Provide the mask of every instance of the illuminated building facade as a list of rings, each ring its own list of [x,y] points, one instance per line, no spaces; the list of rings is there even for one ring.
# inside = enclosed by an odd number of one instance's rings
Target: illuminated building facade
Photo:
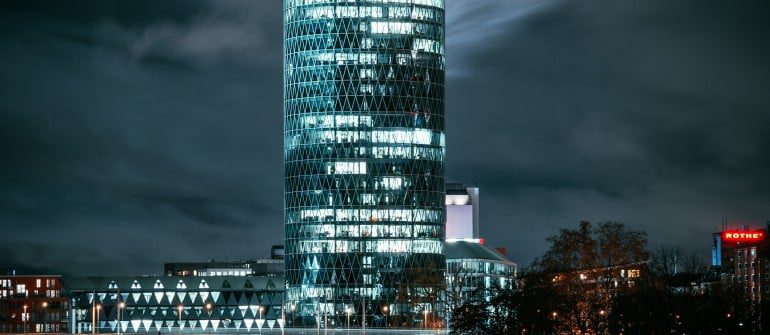
[[[295,310],[291,325],[314,327],[319,323],[344,324],[349,316],[352,324],[376,326],[411,326],[419,323],[425,314],[436,312],[436,287],[443,283],[445,226],[444,182],[444,0],[284,0],[284,143],[287,306]]]
[[[727,279],[734,284],[739,286],[743,289],[747,300],[756,302],[763,301],[770,301],[770,239],[766,238],[770,230],[770,222],[765,229],[750,229],[747,225],[736,229],[725,229],[721,232],[713,234],[712,261],[712,267],[723,279]]]
[[[0,276],[0,333],[55,333],[67,331],[68,299],[62,296],[62,288],[61,277],[57,275],[24,275],[20,276],[13,275],[9,276]]]
[[[515,288],[515,282],[517,267],[515,263],[505,257],[500,251],[478,242],[466,240],[453,240],[446,243],[446,260],[447,264],[446,279],[447,291],[450,296],[447,300],[452,306],[447,306],[452,309],[460,305],[467,299],[476,299],[489,301],[500,290],[510,290]]]
[[[281,326],[282,312],[283,286],[284,278],[280,276],[216,276],[212,277],[186,276],[138,277],[88,277],[68,279],[66,283],[71,301],[71,333],[143,333],[222,333],[267,331],[273,329],[278,330]]]

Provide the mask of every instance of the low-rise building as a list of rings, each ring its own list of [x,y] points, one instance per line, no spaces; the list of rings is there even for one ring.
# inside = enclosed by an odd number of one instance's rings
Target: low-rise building
[[[67,331],[68,299],[62,296],[62,288],[61,275],[11,275],[9,276],[0,276],[0,333],[54,333]]]
[[[448,300],[458,300],[451,304],[455,305],[459,302],[474,297],[489,300],[497,289],[514,289],[517,265],[497,250],[483,244],[479,241],[473,241],[455,240],[446,242],[446,280],[449,294],[455,295]]]
[[[92,277],[67,279],[67,285],[72,304],[72,333],[111,333],[115,332],[130,333],[185,332],[245,332],[282,327],[284,276],[222,276],[208,277],[178,276],[163,276],[159,277]]]

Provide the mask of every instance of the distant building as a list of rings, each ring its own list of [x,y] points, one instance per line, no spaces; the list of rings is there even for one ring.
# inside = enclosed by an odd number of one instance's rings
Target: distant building
[[[467,186],[459,183],[447,183],[446,188],[446,192],[445,203],[447,211],[446,236],[447,240],[458,239],[479,239],[479,191],[478,187]]]
[[[176,262],[164,264],[164,275],[169,276],[257,276],[283,275],[284,269],[284,254],[282,245],[274,245],[271,249],[271,258],[267,259],[228,261],[192,262]]]
[[[445,250],[446,254],[446,280],[449,308],[454,308],[469,298],[490,300],[499,289],[514,289],[517,265],[506,257],[503,249],[497,249],[484,245],[484,239],[480,237],[479,226],[479,188],[456,183],[448,183],[446,187],[447,229]]]
[[[165,276],[161,277],[93,277],[68,279],[66,283],[72,303],[72,323],[71,328],[73,333],[114,333],[118,331],[125,333],[239,332],[255,332],[261,329],[277,329],[281,326],[284,277],[280,276],[218,276],[214,277]]]
[[[54,333],[67,331],[68,299],[62,296],[62,284],[60,275],[25,275],[19,276],[14,275],[10,276],[0,276],[0,333]]]
[[[765,229],[758,229],[743,225],[736,228],[727,227],[721,232],[713,234],[712,259],[712,267],[722,278],[742,287],[748,299],[752,301],[770,301],[770,240],[768,236],[770,232],[770,222]]]
[[[449,300],[456,303],[471,298],[483,299],[489,301],[497,289],[514,289],[517,265],[495,249],[476,242],[462,241],[461,240],[446,243],[447,271],[446,277],[448,290],[453,296]]]

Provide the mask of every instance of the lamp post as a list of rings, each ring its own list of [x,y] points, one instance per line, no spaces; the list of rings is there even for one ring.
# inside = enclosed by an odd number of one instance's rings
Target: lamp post
[[[426,330],[428,327],[427,319],[428,315],[428,310],[424,310],[423,315],[424,313],[424,324]]]
[[[387,305],[386,305],[382,308],[385,319],[385,328],[388,328],[389,324],[388,323],[388,311],[389,309]]]
[[[120,335],[122,324],[121,326],[122,318],[122,309],[126,306],[125,302],[122,302],[122,301],[118,303],[118,312],[117,310],[118,316],[118,321],[117,325],[118,331],[118,335]]]
[[[23,333],[26,333],[27,331],[27,324],[28,316],[27,311],[28,305],[25,304],[23,307],[24,311],[23,320]]]
[[[100,311],[102,307],[102,305],[101,304],[97,304],[95,307],[96,311],[96,319],[94,325],[94,329],[96,333],[99,333],[100,329],[99,325],[100,319]]]
[[[295,321],[294,317],[295,318],[294,314],[296,309],[296,305],[294,304],[292,304],[290,308],[290,313],[291,311],[292,318],[291,320]]]
[[[285,302],[282,296],[281,307],[281,319],[279,324],[281,331],[281,335],[284,335],[284,329],[286,325],[285,316]]]
[[[259,334],[261,335],[262,333],[261,328],[262,330],[263,317],[262,319],[264,307],[262,306],[258,306],[259,314],[259,318],[260,326],[258,327],[259,329]]]
[[[48,302],[43,302],[42,304],[44,316],[43,319],[43,332],[45,332],[48,330],[46,329],[47,323],[47,312]]]
[[[362,331],[363,335],[366,335],[366,302],[365,295],[362,295]]]
[[[209,321],[211,322],[211,317],[213,305],[210,303],[206,303],[205,306],[207,313],[209,317]],[[214,332],[216,332],[216,328],[214,328]],[[213,325],[213,322],[212,323]]]
[[[179,320],[179,334],[183,333],[182,332],[182,319],[183,305],[179,304],[177,308]]]
[[[320,335],[320,302],[319,302],[316,309],[316,317],[315,315],[317,327],[317,335]]]
[[[350,333],[350,316],[352,312],[352,309],[349,307],[346,308],[347,320],[347,334],[349,335]]]

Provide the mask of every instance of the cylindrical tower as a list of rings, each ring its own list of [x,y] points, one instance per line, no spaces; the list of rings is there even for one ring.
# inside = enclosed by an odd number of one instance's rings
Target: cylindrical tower
[[[367,325],[377,327],[416,326],[436,320],[438,296],[444,283],[444,158],[445,154],[444,133],[444,0],[284,0],[284,133],[286,276],[287,284],[285,310],[289,326],[327,327]]]

